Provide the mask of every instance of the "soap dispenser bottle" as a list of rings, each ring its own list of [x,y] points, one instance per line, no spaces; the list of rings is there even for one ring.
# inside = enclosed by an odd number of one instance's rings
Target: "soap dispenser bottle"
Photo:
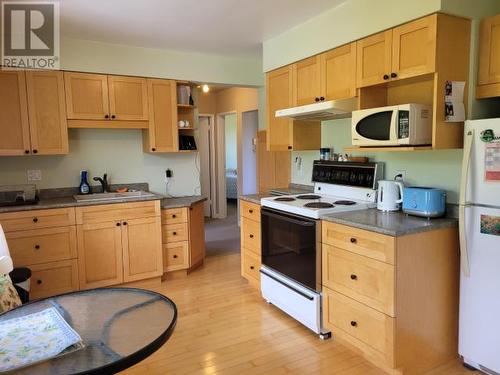
[[[79,190],[80,194],[89,194],[90,192],[90,186],[87,179],[88,174],[87,170],[82,170],[80,173],[80,181]]]

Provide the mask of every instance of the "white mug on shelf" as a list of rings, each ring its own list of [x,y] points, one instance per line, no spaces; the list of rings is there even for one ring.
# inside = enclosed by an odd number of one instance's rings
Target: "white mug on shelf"
[[[181,120],[178,122],[178,127],[181,128],[185,127],[186,125],[185,121]]]
[[[185,120],[184,123],[185,123],[185,127],[189,127],[190,126],[190,122],[187,120]]]

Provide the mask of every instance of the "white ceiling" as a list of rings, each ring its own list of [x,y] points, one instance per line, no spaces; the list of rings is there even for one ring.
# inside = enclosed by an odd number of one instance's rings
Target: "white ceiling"
[[[82,39],[128,45],[247,57],[252,56],[260,56],[262,41],[277,35],[290,28],[309,19],[326,10],[338,5],[347,0],[61,0],[61,32],[63,36]]]

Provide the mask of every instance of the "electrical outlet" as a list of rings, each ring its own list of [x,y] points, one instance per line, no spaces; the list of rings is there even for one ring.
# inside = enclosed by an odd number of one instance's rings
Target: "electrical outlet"
[[[402,180],[405,181],[406,181],[407,176],[406,174],[406,170],[396,170],[395,175],[394,173],[394,177],[398,175],[401,175],[402,176]]]
[[[28,182],[39,181],[43,180],[42,179],[42,174],[41,170],[35,169],[37,170],[27,170],[27,178]]]

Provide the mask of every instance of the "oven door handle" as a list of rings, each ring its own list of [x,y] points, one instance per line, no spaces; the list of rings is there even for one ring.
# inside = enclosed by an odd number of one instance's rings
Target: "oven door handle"
[[[286,215],[282,215],[276,214],[266,211],[262,211],[262,215],[264,215],[272,217],[286,221],[302,226],[315,226],[316,224],[315,222],[311,221],[304,221],[295,219],[290,217]]]
[[[287,284],[275,277],[266,272],[261,269],[260,272],[261,273],[279,283],[286,287],[305,298],[311,301],[314,299],[314,298],[291,286]]]

